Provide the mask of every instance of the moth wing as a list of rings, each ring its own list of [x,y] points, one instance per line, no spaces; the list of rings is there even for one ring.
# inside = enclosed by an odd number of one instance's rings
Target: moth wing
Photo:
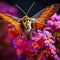
[[[0,19],[1,23],[3,19],[4,22],[12,23],[10,24],[14,25],[14,28],[18,31],[22,30],[21,29],[21,24],[19,22],[20,19],[16,17],[6,13],[0,12]]]
[[[55,13],[59,10],[60,6],[60,4],[51,4],[53,5],[48,6],[40,11],[36,14],[33,16],[31,17],[36,18],[36,22],[35,20],[36,24],[36,26],[37,28],[41,28],[47,25],[41,23],[45,23],[46,20]]]
[[[16,20],[17,21],[21,18],[19,18],[10,14],[7,13],[5,14]]]

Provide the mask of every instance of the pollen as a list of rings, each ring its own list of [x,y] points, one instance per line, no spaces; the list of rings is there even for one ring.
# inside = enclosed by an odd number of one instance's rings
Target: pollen
[[[32,42],[32,46],[35,48],[39,47],[37,46],[39,45],[35,42]]]
[[[38,39],[42,37],[39,35],[35,37],[38,38]]]
[[[22,39],[18,39],[20,40],[17,40],[17,44],[22,44]]]
[[[52,18],[51,22],[54,23],[57,21],[53,19]]]
[[[54,47],[52,46],[49,47],[51,48],[49,49],[54,50]]]
[[[50,38],[46,38],[46,41],[49,42],[50,42]]]
[[[18,49],[16,50],[17,54],[20,54],[21,53],[20,49]]]

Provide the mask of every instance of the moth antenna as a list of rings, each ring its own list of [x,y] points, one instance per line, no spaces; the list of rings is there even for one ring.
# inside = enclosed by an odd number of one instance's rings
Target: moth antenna
[[[27,12],[27,15],[29,13],[33,6],[34,6],[35,2],[33,2],[33,3],[29,8]]]
[[[26,15],[27,15],[25,11],[19,6],[16,4],[16,8],[17,7]]]

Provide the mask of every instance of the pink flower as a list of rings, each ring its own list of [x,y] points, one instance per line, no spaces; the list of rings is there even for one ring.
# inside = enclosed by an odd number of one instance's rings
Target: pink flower
[[[54,27],[56,29],[60,29],[60,15],[54,14],[55,15],[51,16],[49,20],[47,20],[47,23],[48,27]]]
[[[39,48],[40,50],[40,45],[35,41],[29,41],[29,48],[31,52],[38,52]]]
[[[19,48],[17,48],[16,51],[16,53],[19,59],[20,59],[23,52],[23,50]]]
[[[15,48],[21,47],[25,45],[26,41],[26,40],[24,36],[18,36],[17,39],[13,40],[13,44]]]

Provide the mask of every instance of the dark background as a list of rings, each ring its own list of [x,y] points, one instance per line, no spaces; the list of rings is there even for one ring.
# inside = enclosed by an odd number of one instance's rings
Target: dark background
[[[14,5],[14,7],[16,3],[17,4],[26,12],[27,12],[29,7],[30,7],[33,2],[35,2],[35,4],[31,10],[28,15],[31,17],[32,16],[45,7],[52,4],[56,3],[60,3],[60,0],[0,0],[0,1],[4,1],[10,4],[10,5]],[[18,13],[19,17],[25,16],[24,15],[24,13],[22,12],[18,9]],[[56,13],[60,14],[60,10]]]

